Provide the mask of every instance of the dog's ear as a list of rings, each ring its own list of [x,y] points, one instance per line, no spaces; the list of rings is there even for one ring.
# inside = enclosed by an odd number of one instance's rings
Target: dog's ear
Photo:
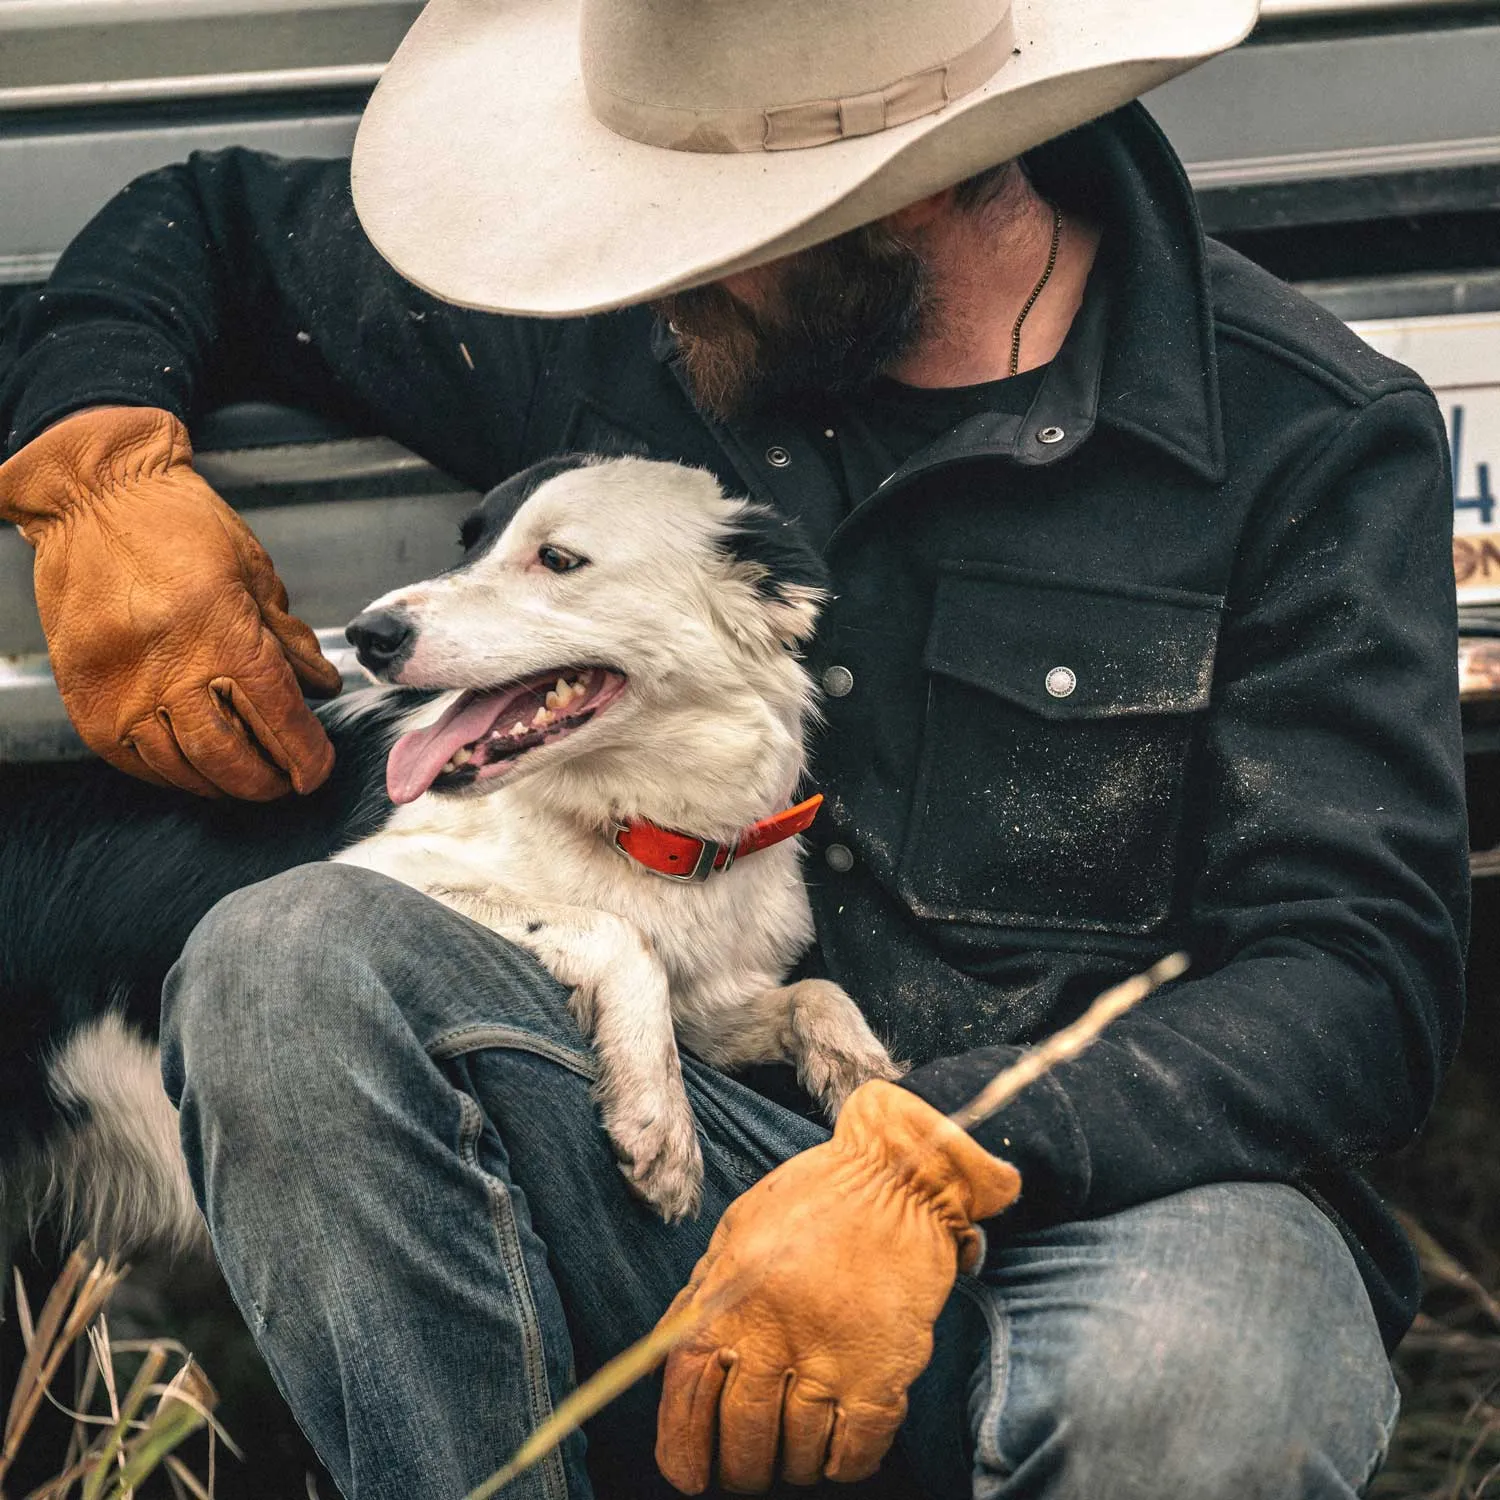
[[[741,506],[722,542],[730,557],[732,574],[752,587],[764,618],[778,642],[789,647],[806,643],[813,635],[821,609],[829,598],[827,567],[794,521],[765,506],[748,503]]]

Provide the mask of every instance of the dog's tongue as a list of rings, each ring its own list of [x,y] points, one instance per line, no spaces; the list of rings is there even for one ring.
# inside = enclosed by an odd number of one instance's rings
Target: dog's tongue
[[[510,688],[495,692],[462,694],[435,724],[402,736],[391,749],[387,763],[387,790],[393,802],[400,805],[412,802],[425,793],[453,755],[465,746],[483,737],[493,725],[513,692]]]

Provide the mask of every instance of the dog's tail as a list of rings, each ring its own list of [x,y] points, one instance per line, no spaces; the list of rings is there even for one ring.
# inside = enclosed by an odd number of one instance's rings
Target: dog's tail
[[[108,1011],[79,1028],[55,1054],[48,1069],[48,1085],[67,1123],[50,1134],[32,1173],[32,1226],[45,1219],[59,1231],[64,1243],[87,1242],[101,1252],[123,1254],[149,1247],[176,1252],[207,1249],[207,1232],[197,1208],[179,1144],[176,1113],[161,1086],[159,1048],[136,1032],[117,1012]]]

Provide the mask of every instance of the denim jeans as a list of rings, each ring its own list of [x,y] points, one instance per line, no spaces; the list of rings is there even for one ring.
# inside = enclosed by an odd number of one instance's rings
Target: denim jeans
[[[164,1067],[194,1182],[231,1290],[290,1405],[348,1500],[456,1500],[501,1464],[578,1378],[650,1328],[690,1273],[724,1207],[776,1163],[826,1137],[826,1129],[688,1058],[684,1072],[703,1139],[707,1190],[699,1219],[669,1228],[626,1191],[590,1096],[593,1058],[567,1012],[565,991],[526,954],[406,887],[360,869],[309,865],[226,898],[199,926],[165,987]],[[1353,1496],[1373,1477],[1395,1417],[1396,1392],[1363,1287],[1342,1239],[1295,1189],[1264,1183],[1208,1186],[1111,1216],[1001,1240],[982,1279],[962,1278],[938,1325],[935,1357],[913,1390],[892,1494],[1012,1500],[1242,1500]],[[667,1495],[651,1458],[659,1381],[644,1381],[507,1493],[514,1500]]]

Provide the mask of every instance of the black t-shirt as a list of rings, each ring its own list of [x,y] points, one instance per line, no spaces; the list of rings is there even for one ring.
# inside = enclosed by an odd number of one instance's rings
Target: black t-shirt
[[[839,461],[830,467],[843,486],[846,511],[867,498],[884,480],[911,457],[966,419],[987,412],[1024,415],[1037,395],[1046,373],[1045,365],[1013,377],[968,386],[936,388],[914,387],[884,376],[860,394],[836,404],[830,421]]]

